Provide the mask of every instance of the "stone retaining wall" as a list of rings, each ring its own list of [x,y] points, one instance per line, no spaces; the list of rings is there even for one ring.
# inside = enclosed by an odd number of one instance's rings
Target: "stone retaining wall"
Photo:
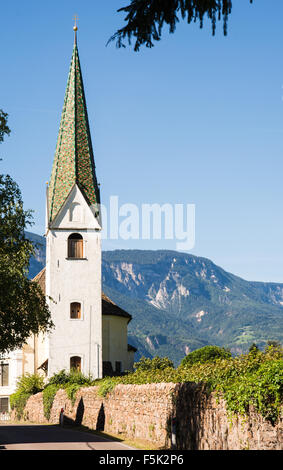
[[[189,383],[191,384],[178,384],[176,387],[176,405],[177,437],[178,447],[182,449],[203,450],[283,450],[283,419],[274,427],[269,421],[264,420],[262,416],[251,410],[248,416],[243,417],[239,416],[230,417],[226,410],[225,401],[217,399],[213,394],[208,397],[197,384]]]
[[[117,385],[113,391],[106,397],[101,397],[97,394],[98,388],[94,387],[82,388],[77,392],[75,405],[73,407],[64,390],[59,390],[56,395],[53,404],[49,421],[44,417],[42,393],[30,397],[25,408],[25,418],[31,422],[59,424],[60,409],[64,408],[64,415],[67,422],[118,435],[122,435],[132,439],[140,439],[150,441],[158,448],[171,448],[171,432],[176,430],[177,449],[204,450],[238,450],[242,449],[259,450],[283,450],[283,425],[282,420],[275,427],[252,411],[249,416],[244,418],[236,417],[231,421],[227,414],[224,401],[217,401],[214,396],[207,397],[200,387],[193,383],[185,384],[161,383],[163,384],[129,385]]]

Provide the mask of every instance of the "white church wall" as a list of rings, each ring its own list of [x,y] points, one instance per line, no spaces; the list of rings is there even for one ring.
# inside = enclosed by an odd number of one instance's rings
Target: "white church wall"
[[[48,356],[48,352],[46,348],[46,335],[41,332],[37,335],[31,335],[28,339],[22,350],[22,362],[23,360],[22,373],[25,374],[39,374],[44,376],[45,374],[43,370],[38,368],[47,360]]]
[[[102,332],[101,309],[101,243],[100,228],[92,212],[76,185],[71,192],[59,215],[54,221],[47,235],[46,293],[53,300],[48,300],[55,329],[49,336],[48,343],[49,355],[48,372],[49,376],[63,369],[69,370],[71,356],[77,356],[81,358],[81,369],[84,374],[90,374],[95,377],[102,376]],[[68,237],[75,232],[83,236],[83,259],[68,259]],[[70,305],[73,301],[81,303],[81,319],[70,319]],[[78,215],[83,216],[81,221],[73,220],[74,208],[79,206],[80,210],[76,212],[76,220]]]
[[[121,362],[122,367],[122,371],[128,370],[129,364],[129,357],[127,347],[127,327],[128,319],[121,316],[108,315],[103,317],[102,321],[103,327],[103,361],[110,361],[112,365],[114,372],[116,367],[116,362]]]

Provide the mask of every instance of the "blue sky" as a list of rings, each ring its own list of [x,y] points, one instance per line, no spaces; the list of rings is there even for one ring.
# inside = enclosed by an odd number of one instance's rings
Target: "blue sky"
[[[115,11],[128,1],[68,0],[41,2],[30,0],[5,2],[1,8],[1,91],[0,108],[9,113],[9,123],[12,133],[1,146],[1,172],[10,174],[20,186],[26,209],[33,209],[35,225],[30,230],[43,235],[45,220],[45,183],[49,180],[55,148],[73,44],[73,15],[79,16],[78,44],[84,82],[98,178],[101,184],[102,203],[112,195],[118,195],[120,203],[171,203],[196,204],[196,243],[191,253],[209,258],[223,268],[248,280],[283,282],[283,216],[282,212],[283,188],[282,182],[283,166],[283,3],[279,0],[272,0],[273,9],[268,8],[266,0],[255,0],[252,6],[248,0],[234,1],[232,14],[229,20],[227,38],[222,35],[222,23],[218,23],[215,38],[211,34],[211,25],[207,20],[202,31],[196,23],[189,26],[181,22],[172,36],[165,31],[162,40],[152,49],[143,48],[136,54],[131,48],[117,49],[113,43],[106,47],[107,40],[123,23],[123,16]],[[175,249],[175,240],[110,240],[104,242],[104,248]]]

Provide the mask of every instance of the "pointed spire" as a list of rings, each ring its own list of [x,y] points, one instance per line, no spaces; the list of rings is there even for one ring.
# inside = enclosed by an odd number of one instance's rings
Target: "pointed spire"
[[[74,16],[75,24],[73,28],[74,32],[75,32],[74,37],[74,44],[78,45],[77,44],[77,29],[78,31],[77,22],[78,19],[77,15]]]
[[[75,39],[64,102],[55,154],[49,188],[49,222],[52,222],[60,210],[74,185],[77,184],[85,197],[89,205],[100,203],[99,189],[96,178],[94,160],[84,90],[76,39],[77,27],[75,22],[74,30],[75,32]]]

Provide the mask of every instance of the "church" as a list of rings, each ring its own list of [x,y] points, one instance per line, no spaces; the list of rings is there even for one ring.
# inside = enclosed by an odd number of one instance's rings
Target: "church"
[[[100,190],[97,179],[82,76],[77,44],[77,27],[74,26],[75,37],[70,68],[50,181],[46,186],[46,267],[32,280],[39,284],[46,297],[54,327],[49,334],[32,335],[21,350],[11,351],[8,357],[0,359],[0,414],[9,411],[9,395],[14,392],[18,378],[25,374],[43,373],[47,378],[62,370],[76,369],[95,378],[122,373],[133,368],[135,348],[127,343],[127,325],[132,319],[131,315],[118,306],[102,292],[101,265],[101,235],[102,225],[100,209]]]

